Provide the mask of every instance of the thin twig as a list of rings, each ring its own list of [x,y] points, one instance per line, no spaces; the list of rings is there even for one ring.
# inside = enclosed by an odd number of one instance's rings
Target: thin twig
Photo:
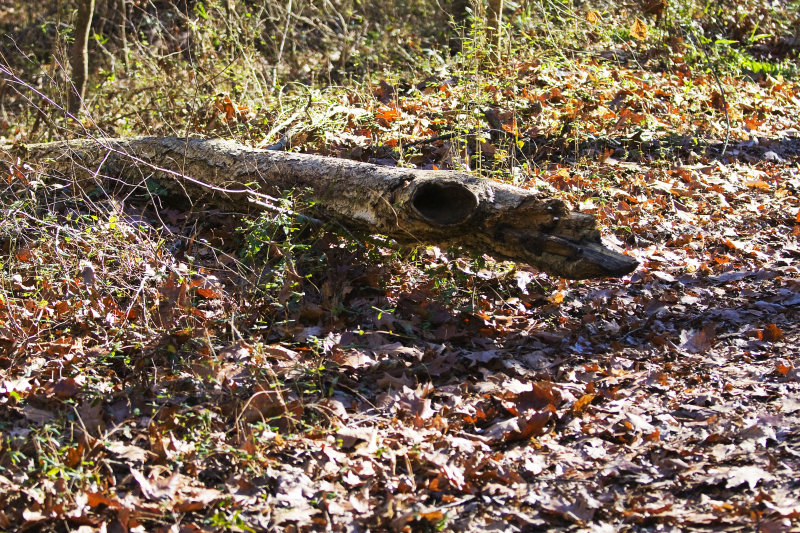
[[[324,221],[316,218],[310,217],[289,209],[281,207],[265,201],[250,197],[249,196],[248,201],[265,209],[277,213],[294,217],[303,222],[318,226],[324,226]]]

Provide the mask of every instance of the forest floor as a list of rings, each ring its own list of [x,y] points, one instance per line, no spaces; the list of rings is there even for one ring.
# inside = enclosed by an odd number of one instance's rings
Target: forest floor
[[[719,76],[680,62],[686,43],[673,42],[667,69],[662,55],[645,56],[626,46],[555,62],[520,53],[491,68],[334,90],[335,106],[310,98],[303,112],[285,111],[282,148],[392,165],[468,169],[521,186],[545,189],[596,217],[605,241],[639,260],[641,267],[626,278],[568,281],[513,264],[431,247],[408,251],[305,225],[300,217],[265,215],[257,219],[203,206],[175,205],[152,189],[145,195],[78,194],[67,176],[50,176],[46,164],[2,152],[9,171],[0,190],[0,267],[0,530],[53,531],[556,531],[800,531],[800,82],[781,75]],[[192,134],[225,135],[258,145],[253,128],[265,115],[228,95],[212,98]],[[286,203],[303,212],[313,208],[287,195]]]

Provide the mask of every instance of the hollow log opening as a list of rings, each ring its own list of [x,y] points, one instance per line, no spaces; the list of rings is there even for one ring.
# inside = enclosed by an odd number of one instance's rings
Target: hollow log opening
[[[441,226],[446,226],[459,224],[467,220],[474,212],[478,205],[478,201],[474,194],[467,188],[457,183],[440,183],[430,182],[422,185],[416,190],[411,201],[415,210],[429,223]]]

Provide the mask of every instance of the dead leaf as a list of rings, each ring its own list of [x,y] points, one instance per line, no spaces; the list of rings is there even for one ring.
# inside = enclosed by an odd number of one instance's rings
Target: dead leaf
[[[158,457],[155,453],[137,446],[120,443],[120,442],[108,442],[105,447],[109,452],[121,459],[123,459],[130,463],[143,464],[149,460]]]
[[[221,112],[225,115],[223,120],[227,122],[232,120],[236,112],[236,109],[230,97],[226,95],[218,95],[215,100],[215,106],[217,110]]]
[[[593,401],[596,396],[592,394],[584,394],[573,404],[572,409],[573,413],[580,413]]]
[[[756,466],[741,466],[724,469],[720,469],[714,472],[717,478],[721,478],[726,480],[726,488],[734,488],[742,485],[746,483],[752,491],[760,482],[774,479],[773,475],[761,468]]]
[[[715,327],[710,324],[700,331],[694,330],[685,330],[681,332],[680,337],[681,343],[680,348],[694,354],[703,353],[711,349],[713,344]]]
[[[597,11],[593,10],[589,10],[586,15],[586,19],[591,25],[595,25],[601,23],[602,19],[600,15]]]
[[[524,440],[534,436],[538,436],[544,434],[544,427],[550,419],[551,415],[550,411],[541,411],[525,416],[520,416],[498,422],[489,427],[486,432],[486,436],[497,442],[510,442]]]
[[[260,420],[267,420],[285,415],[300,416],[304,410],[302,403],[298,400],[297,396],[293,391],[274,389],[262,389],[255,392],[248,400],[245,405],[241,418],[250,423]]]
[[[376,113],[376,118],[383,121],[387,125],[395,120],[400,117],[400,111],[395,107],[385,106],[381,106]]]
[[[138,484],[144,497],[152,501],[167,500],[173,499],[180,486],[184,482],[182,474],[176,472],[166,477],[162,477],[152,472],[149,479],[141,472],[135,468],[130,468],[131,474]]]
[[[24,417],[29,421],[37,425],[42,425],[54,419],[55,415],[49,411],[37,408],[30,405],[25,405],[21,410]]]
[[[644,40],[647,38],[649,30],[645,23],[637,17],[634,22],[630,29],[630,34],[635,38],[639,40]]]
[[[763,329],[761,333],[761,337],[764,341],[771,342],[776,342],[782,340],[784,335],[783,331],[779,328],[774,323],[770,323]]]
[[[268,345],[261,348],[261,349],[265,355],[283,360],[296,360],[299,356],[298,352],[285,347],[280,345]]]

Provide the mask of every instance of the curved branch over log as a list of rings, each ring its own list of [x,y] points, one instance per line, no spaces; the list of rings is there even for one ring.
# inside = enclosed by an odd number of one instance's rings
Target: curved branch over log
[[[160,185],[177,194],[188,195],[194,201],[208,200],[214,203],[243,205],[249,196],[309,189],[318,206],[326,215],[351,229],[385,235],[402,243],[424,243],[442,245],[458,245],[497,257],[526,263],[557,276],[575,279],[626,275],[637,267],[635,259],[604,247],[592,216],[568,210],[561,200],[539,193],[453,171],[427,171],[382,166],[314,155],[278,152],[250,148],[232,141],[159,137],[139,137],[119,139],[65,141],[25,146],[28,155],[82,179],[108,176],[131,185],[141,185],[145,179],[157,179]]]

